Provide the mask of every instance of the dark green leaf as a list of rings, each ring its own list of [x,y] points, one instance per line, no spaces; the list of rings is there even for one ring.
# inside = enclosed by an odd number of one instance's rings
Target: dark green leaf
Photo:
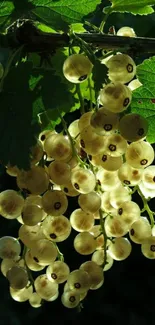
[[[13,0],[11,1],[2,1],[2,3],[0,5],[0,25],[3,30],[7,27],[9,26],[18,19],[21,18],[30,18],[31,14],[30,15],[30,10],[34,8],[33,4],[32,4],[27,0],[23,0],[21,1],[17,0]]]
[[[31,2],[36,8],[32,10],[34,14],[45,22],[46,22],[51,26],[57,30],[66,30],[68,24],[77,23],[82,22],[84,17],[95,10],[97,5],[101,3],[101,0],[67,0],[47,1],[49,0],[31,0]]]
[[[50,8],[46,7],[36,7],[36,8],[32,10],[33,14],[41,21],[47,24],[58,31],[63,30],[63,31],[67,31],[68,29],[68,25],[61,17],[58,13],[52,12]]]
[[[28,169],[30,165],[30,149],[36,142],[36,137],[40,130],[37,122],[33,118],[33,101],[34,99],[33,92],[30,91],[29,86],[29,80],[30,74],[32,70],[32,64],[27,62],[28,63],[22,63],[17,66],[12,68],[9,72],[7,76],[4,80],[4,84],[3,91],[0,95],[0,160],[5,166],[9,163],[12,165],[17,165],[19,168]]]

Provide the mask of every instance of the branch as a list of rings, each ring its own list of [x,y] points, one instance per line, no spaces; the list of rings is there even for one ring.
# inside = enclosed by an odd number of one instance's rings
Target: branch
[[[18,47],[24,44],[26,51],[31,52],[43,52],[47,53],[55,51],[56,48],[67,46],[69,45],[70,38],[69,38],[68,34],[48,33],[41,31],[35,26],[33,21],[29,20],[23,20],[20,26],[15,22],[13,27],[7,29],[7,34],[0,34],[0,46],[4,47]],[[86,42],[100,48],[114,50],[127,48],[127,52],[133,52],[137,54],[151,53],[155,53],[155,38],[135,37],[136,38],[129,37],[106,35],[98,33],[81,33],[76,35],[82,39]]]

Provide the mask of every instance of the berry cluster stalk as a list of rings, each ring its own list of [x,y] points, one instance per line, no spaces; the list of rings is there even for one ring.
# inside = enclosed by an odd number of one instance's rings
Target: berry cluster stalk
[[[8,29],[7,34],[0,34],[0,47],[19,47],[25,45],[26,51],[31,52],[53,52],[57,48],[63,47],[69,45],[70,39],[68,34],[51,33],[47,33],[39,30],[33,21],[29,20],[23,20],[20,26],[17,26],[16,21],[13,28]],[[119,48],[120,50],[127,47],[129,52],[136,52],[137,55],[143,53],[155,53],[155,38],[135,37],[131,37],[107,35],[100,33],[78,33],[80,34],[75,34],[85,42],[101,48],[115,50]]]

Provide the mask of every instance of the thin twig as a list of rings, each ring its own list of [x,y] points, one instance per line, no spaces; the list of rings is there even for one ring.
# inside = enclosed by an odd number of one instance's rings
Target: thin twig
[[[104,248],[103,246],[104,253],[104,260],[102,266],[104,270],[104,268],[107,262],[107,237],[104,225],[105,220],[103,219],[103,215],[101,214],[103,214],[101,209],[99,209],[100,221],[101,230],[104,238]]]
[[[152,212],[149,206],[145,197],[140,189],[138,185],[137,186],[137,191],[141,198],[143,202],[144,207],[142,211],[144,211],[142,212],[146,211],[150,219],[151,228],[153,228],[154,224],[154,216],[153,218],[154,212]]]
[[[84,108],[84,102],[81,91],[80,84],[76,84],[76,90],[80,104],[80,107],[81,115],[85,113]]]

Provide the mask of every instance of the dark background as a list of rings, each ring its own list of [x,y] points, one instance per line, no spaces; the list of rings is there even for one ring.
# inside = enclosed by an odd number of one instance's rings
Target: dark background
[[[154,319],[155,283],[155,261],[146,259],[141,253],[140,245],[133,244],[132,252],[126,261],[118,262],[114,262],[113,266],[109,271],[105,272],[105,281],[102,287],[95,291],[89,291],[88,295],[83,302],[83,308],[80,313],[76,309],[70,310],[62,306],[59,298],[54,302],[44,304],[41,308],[35,309],[30,306],[28,302],[22,303],[15,302],[10,296],[8,283],[5,277],[0,272],[0,325],[21,325],[45,323],[48,325],[63,324],[77,324],[85,322],[101,324],[114,323],[118,324],[123,323],[127,325],[154,325]],[[113,25],[116,27],[116,31],[121,27],[126,26],[130,26],[135,29],[137,36],[141,36],[154,37],[155,29],[155,14],[147,16],[135,16],[128,14],[112,14],[107,21],[106,32],[108,32],[109,27]],[[64,242],[59,244],[59,248],[64,254],[66,263],[70,266],[71,270],[78,268],[82,262],[91,258],[90,256],[84,258],[76,253],[73,247],[73,239],[76,233],[73,231],[71,236]],[[0,237],[8,235],[18,237],[19,222],[15,221],[7,220],[0,216]],[[7,189],[16,189],[16,183],[15,178],[9,176],[5,173],[5,169],[1,167],[0,178],[0,191]],[[75,198],[70,201],[69,209],[65,215],[69,216],[70,212],[77,207]],[[101,17],[101,11],[98,11],[97,17],[93,23],[99,24]],[[140,199],[135,194],[134,200],[141,205]],[[155,205],[154,200],[151,200],[151,208],[155,210]],[[68,123],[71,119],[71,115],[67,115]],[[140,61],[146,57],[141,56]],[[74,113],[76,118],[78,113]]]

